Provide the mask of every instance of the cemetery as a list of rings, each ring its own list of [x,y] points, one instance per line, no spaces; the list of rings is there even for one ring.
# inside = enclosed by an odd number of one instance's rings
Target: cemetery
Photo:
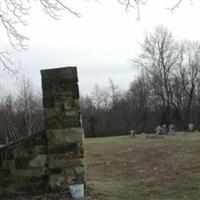
[[[89,1],[41,0],[36,1],[20,0],[1,0],[0,5],[0,122],[0,200],[71,200],[75,199],[84,200],[200,200],[200,48],[199,36],[200,30],[194,20],[200,18],[198,1],[188,0],[157,1],[141,0]],[[79,68],[73,66],[54,68],[48,65],[63,65],[63,63],[75,63]],[[49,66],[42,70],[40,66]],[[78,69],[81,75],[78,79]]]
[[[93,138],[85,140],[86,160],[87,165],[86,170],[89,193],[94,199],[101,200],[107,199],[118,200],[122,199],[157,200],[180,200],[185,199],[189,200],[193,199],[197,200],[200,195],[200,171],[200,160],[199,158],[200,148],[199,144],[200,140],[200,132],[195,132],[191,133],[187,132],[178,132],[173,136],[167,135],[162,139],[146,139],[144,134],[137,135],[133,140],[128,136],[123,136],[103,138]]]
[[[129,131],[129,135],[122,136],[95,138],[88,138],[84,139],[84,131],[82,126],[81,111],[79,100],[78,79],[76,66],[43,70],[41,72],[42,78],[43,102],[45,121],[45,130],[26,137],[18,141],[5,145],[1,145],[0,150],[1,159],[0,166],[0,173],[1,177],[0,186],[0,199],[28,199],[32,200],[37,199],[67,199],[104,200],[139,199],[143,200],[156,199],[168,200],[169,199],[180,200],[184,199],[189,200],[194,199],[198,199],[200,195],[200,161],[199,157],[200,149],[200,134],[191,122],[188,126],[188,132],[176,132],[174,124],[166,125],[158,125],[153,134],[138,133],[137,128],[133,128]]]

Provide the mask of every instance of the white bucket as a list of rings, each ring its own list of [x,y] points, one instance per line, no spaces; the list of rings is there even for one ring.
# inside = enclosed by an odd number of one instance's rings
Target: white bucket
[[[84,184],[72,184],[74,185],[69,185],[69,189],[72,196],[72,198],[76,199],[81,198],[85,197],[84,196]]]

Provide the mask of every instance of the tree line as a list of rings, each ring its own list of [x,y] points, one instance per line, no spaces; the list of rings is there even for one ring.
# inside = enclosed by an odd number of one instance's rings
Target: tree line
[[[187,130],[189,123],[194,123],[199,129],[200,121],[200,43],[192,41],[176,41],[169,30],[162,26],[158,26],[153,33],[146,34],[145,38],[141,45],[141,52],[137,58],[131,60],[133,66],[140,69],[140,73],[134,81],[130,84],[130,88],[125,92],[120,92],[114,84],[110,82],[110,90],[101,90],[96,86],[92,95],[82,98],[83,119],[87,136],[102,136],[127,134],[128,130],[135,127],[140,132],[154,132],[157,125],[167,125],[174,124],[177,130]]]
[[[43,114],[41,94],[34,88],[30,80],[24,78],[21,79],[18,84],[18,88],[15,95],[8,94],[2,97],[0,103],[0,143],[7,143],[18,140],[22,138],[37,132],[44,128],[43,121]]]
[[[157,26],[154,32],[146,34],[144,40],[141,45],[140,54],[135,58],[131,60],[132,65],[140,70],[139,75],[132,81],[128,90],[123,92],[112,80],[109,80],[107,88],[102,88],[96,84],[92,93],[81,97],[81,103],[83,122],[86,137],[97,137],[127,134],[130,129],[135,128],[139,132],[145,132],[147,133],[154,132],[157,125],[164,125],[174,124],[177,130],[187,130],[189,123],[194,123],[198,129],[200,120],[200,43],[192,41],[176,41],[169,30],[162,26]],[[0,112],[1,116],[0,125],[0,138],[4,141],[12,141],[43,129],[43,115],[41,95],[36,92],[30,82],[24,78],[20,85],[17,97],[9,95],[3,98],[0,103]]]

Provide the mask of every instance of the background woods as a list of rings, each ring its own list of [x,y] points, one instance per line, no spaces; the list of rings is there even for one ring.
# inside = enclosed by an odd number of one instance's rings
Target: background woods
[[[40,131],[43,127],[43,112],[42,105],[41,96],[34,88],[29,80],[24,78],[19,82],[18,89],[16,96],[8,95],[2,98],[0,104],[0,138],[3,143],[17,140],[21,138],[36,132]]]
[[[107,88],[103,88],[96,84],[91,95],[81,96],[81,103],[83,119],[83,123],[86,137],[96,137],[118,135],[127,134],[131,128],[136,128],[138,132],[154,132],[157,125],[169,124],[173,123],[178,130],[186,130],[188,127],[188,123],[194,123],[199,129],[200,113],[200,43],[192,41],[176,41],[173,37],[169,30],[162,26],[158,26],[153,33],[147,33],[141,46],[141,52],[138,57],[131,60],[133,66],[139,68],[140,72],[130,85],[128,91],[122,91],[112,80],[108,80]],[[1,99],[0,108],[1,119],[0,124],[0,135],[3,142],[8,142],[38,131],[42,129],[43,113],[41,99],[41,95],[35,91],[29,80],[23,79],[20,83],[17,95],[14,97],[10,95],[6,96]]]
[[[96,87],[93,94],[82,99],[83,118],[86,129],[87,136],[94,136],[126,134],[129,129],[134,127],[141,132],[153,132],[156,126],[164,124],[168,125],[172,123],[180,130],[187,129],[189,123],[194,123],[198,129],[200,117],[199,90],[200,86],[200,43],[191,41],[175,41],[169,30],[161,26],[157,26],[154,33],[147,34],[141,46],[141,53],[137,58],[132,60],[132,64],[142,71],[135,80],[130,85],[128,92],[120,92],[120,90],[108,90],[113,88],[113,82],[107,90],[102,90]],[[113,102],[112,100],[113,95],[115,97]]]

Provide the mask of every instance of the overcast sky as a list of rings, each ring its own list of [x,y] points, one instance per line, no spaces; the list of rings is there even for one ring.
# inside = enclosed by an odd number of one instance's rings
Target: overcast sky
[[[28,17],[29,25],[24,31],[30,37],[29,46],[29,50],[24,52],[13,52],[12,56],[16,64],[20,63],[21,67],[21,74],[25,74],[25,76],[31,79],[36,87],[41,88],[40,73],[40,69],[68,66],[78,66],[80,92],[83,94],[89,94],[93,89],[96,83],[101,87],[106,87],[108,84],[108,79],[112,79],[121,89],[127,90],[131,81],[137,76],[137,70],[130,65],[129,60],[136,57],[139,52],[139,44],[144,38],[144,32],[151,32],[156,25],[161,24],[169,28],[176,39],[182,39],[199,40],[200,34],[200,30],[198,22],[200,18],[200,3],[194,3],[199,0],[194,1],[191,7],[190,0],[186,1],[173,13],[166,9],[168,6],[173,5],[173,0],[149,0],[149,3],[141,8],[141,17],[140,21],[136,21],[137,15],[136,9],[125,12],[124,7],[118,4],[116,0],[101,0],[97,1],[75,0],[72,1],[71,7],[82,13],[82,17],[78,18],[68,13],[64,13],[60,21],[56,21],[50,18],[43,13],[41,7],[35,5],[32,10],[32,14]],[[1,79],[1,89],[15,90],[16,82],[12,79],[8,77],[7,73],[2,72]],[[1,41],[2,48],[6,48],[7,44],[6,40]]]

